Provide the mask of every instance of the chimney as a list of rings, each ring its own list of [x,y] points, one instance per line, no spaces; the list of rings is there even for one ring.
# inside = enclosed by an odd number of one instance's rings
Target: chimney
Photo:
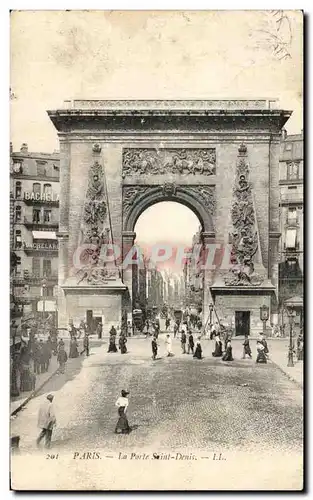
[[[20,152],[27,153],[28,151],[28,145],[25,143],[23,143],[20,149]]]

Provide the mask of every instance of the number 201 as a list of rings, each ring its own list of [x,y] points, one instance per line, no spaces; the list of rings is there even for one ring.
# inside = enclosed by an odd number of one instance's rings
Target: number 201
[[[58,459],[59,457],[59,455],[58,454],[54,455],[56,454],[48,454],[46,458],[47,459]]]

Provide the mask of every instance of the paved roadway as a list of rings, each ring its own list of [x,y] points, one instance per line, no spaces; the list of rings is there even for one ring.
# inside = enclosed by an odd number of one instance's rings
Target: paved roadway
[[[298,486],[301,468],[302,438],[302,394],[299,388],[271,363],[264,365],[256,364],[254,360],[241,360],[242,342],[233,342],[235,362],[227,363],[211,357],[212,341],[202,340],[205,359],[197,360],[181,353],[179,340],[173,340],[173,349],[176,355],[172,358],[164,358],[164,339],[160,336],[160,359],[153,361],[151,357],[150,339],[129,339],[129,354],[106,354],[107,346],[96,343],[89,358],[73,360],[68,364],[66,375],[59,375],[49,382],[42,393],[28,404],[26,408],[11,423],[11,434],[19,434],[21,438],[21,455],[13,459],[12,465],[39,455],[35,447],[37,412],[41,400],[47,392],[55,391],[55,405],[58,421],[53,440],[53,452],[65,457],[74,451],[101,450],[102,455],[114,457],[117,468],[104,483],[98,466],[87,472],[82,484],[81,472],[75,476],[75,486],[79,483],[81,488],[93,484],[95,471],[99,474],[98,486],[116,488],[116,475],[123,482],[119,475],[123,462],[117,459],[117,453],[146,452],[168,453],[181,452],[187,454],[196,451],[196,455],[202,463],[215,452],[222,453],[227,457],[229,469],[223,473],[216,487],[223,488],[234,475],[230,486],[251,484],[250,488],[257,487],[255,476],[274,489],[288,484],[290,488]],[[129,436],[115,435],[113,431],[117,420],[115,401],[122,388],[130,390],[129,420],[134,429]],[[54,473],[62,485],[69,485],[63,464],[61,471],[50,464],[50,480]],[[150,485],[154,480],[148,475],[139,477],[141,484]],[[125,475],[124,480],[126,487],[131,488],[130,481]],[[211,479],[210,487],[219,476],[214,474]],[[250,472],[234,474],[240,464],[240,470]],[[164,486],[174,479],[166,476]],[[29,481],[28,474],[22,481]],[[158,483],[153,487],[163,487]],[[206,472],[201,480],[205,481]],[[200,487],[200,481],[194,487]]]

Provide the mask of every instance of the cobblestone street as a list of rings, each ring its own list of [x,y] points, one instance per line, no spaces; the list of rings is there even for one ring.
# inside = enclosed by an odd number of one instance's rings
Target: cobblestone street
[[[255,458],[255,452],[280,456],[281,464],[285,463],[283,457],[295,458],[294,469],[300,467],[302,446],[302,391],[272,363],[265,365],[256,365],[255,360],[241,360],[241,342],[234,341],[234,362],[228,363],[211,357],[212,343],[206,340],[202,342],[205,359],[196,361],[191,355],[181,354],[179,339],[173,341],[174,357],[151,360],[150,339],[129,339],[129,354],[107,354],[107,344],[91,348],[92,355],[81,363],[81,359],[73,360],[68,364],[66,375],[60,375],[51,380],[44,388],[44,393],[55,392],[55,407],[57,415],[57,427],[53,436],[53,453],[66,454],[74,452],[105,450],[106,454],[116,458],[118,452],[159,453],[177,452],[188,453],[196,451],[205,456],[211,453],[251,453]],[[11,422],[11,433],[21,435],[21,455],[12,459],[19,461],[27,454],[38,455],[35,445],[38,408],[43,396],[42,392]],[[128,436],[114,434],[117,413],[114,403],[122,388],[128,388],[130,392],[129,420],[134,429]],[[160,357],[164,355],[163,336],[160,337]]]

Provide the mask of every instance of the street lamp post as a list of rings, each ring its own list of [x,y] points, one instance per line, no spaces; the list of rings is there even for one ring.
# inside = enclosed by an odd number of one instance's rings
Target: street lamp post
[[[266,323],[269,318],[269,307],[265,305],[264,305],[260,307],[260,318],[263,323],[263,335],[267,334],[266,333]]]
[[[288,361],[287,366],[290,367],[294,367],[293,354],[294,354],[293,337],[293,318],[296,314],[295,310],[291,307],[287,307],[287,311],[289,319],[290,330],[289,331],[289,344],[288,357]]]
[[[209,306],[209,312],[210,314],[209,319],[210,325],[210,329],[211,331],[212,323],[212,316],[214,307],[212,303],[210,303]]]
[[[45,277],[42,281],[42,290],[43,308],[43,333],[45,336],[45,299],[46,297],[45,292],[47,284]]]

